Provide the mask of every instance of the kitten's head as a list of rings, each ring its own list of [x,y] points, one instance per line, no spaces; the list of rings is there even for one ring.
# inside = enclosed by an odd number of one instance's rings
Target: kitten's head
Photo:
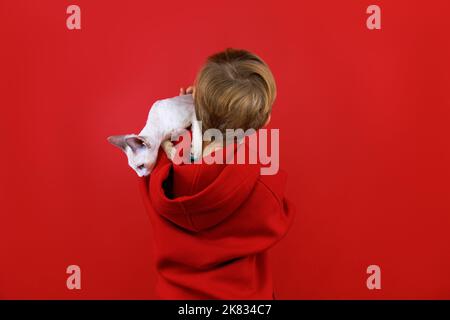
[[[141,177],[146,176],[150,174],[155,164],[157,158],[159,146],[144,137],[133,134],[127,135],[118,135],[107,137],[108,142],[122,149],[127,155],[129,166]]]

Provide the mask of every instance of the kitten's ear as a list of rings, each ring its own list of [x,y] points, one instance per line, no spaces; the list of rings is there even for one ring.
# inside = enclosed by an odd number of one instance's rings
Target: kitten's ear
[[[107,139],[107,141],[111,143],[111,144],[120,148],[125,151],[127,145],[125,140],[127,136],[128,135],[117,135],[113,136],[109,136]]]
[[[138,136],[134,135],[114,135],[116,136],[111,136],[107,138],[108,142],[120,148],[125,151],[126,151],[126,147],[129,146],[133,152],[135,152],[141,148],[150,148],[150,146],[143,137]]]
[[[141,148],[150,148],[150,145],[146,142],[144,138],[139,136],[130,136],[125,138],[125,143],[131,148],[133,152],[135,152]]]

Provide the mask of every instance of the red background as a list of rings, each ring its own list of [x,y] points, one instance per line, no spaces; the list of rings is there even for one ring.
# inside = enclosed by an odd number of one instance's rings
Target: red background
[[[290,176],[288,195],[298,208],[295,223],[288,236],[272,250],[275,284],[279,298],[450,298],[450,217],[449,78],[450,60],[448,0],[436,1],[231,1],[34,1],[0,0],[1,81],[0,298],[153,298],[154,272],[152,266],[151,227],[139,195],[135,177],[122,154],[105,142],[107,135],[139,131],[145,122],[149,106],[157,99],[176,95],[180,86],[190,85],[206,56],[230,46],[254,51],[269,63],[276,78],[279,90],[270,126],[281,130],[281,164]],[[82,31],[66,29],[66,6],[76,2],[82,9]],[[66,289],[66,267],[74,263],[82,268],[82,290]],[[377,3],[382,9],[382,30],[366,29],[366,7]],[[373,263],[381,267],[382,290],[366,289],[366,268]]]

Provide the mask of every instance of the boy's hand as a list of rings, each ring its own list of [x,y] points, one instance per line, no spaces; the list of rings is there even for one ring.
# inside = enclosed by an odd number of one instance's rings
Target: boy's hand
[[[180,92],[179,95],[192,94],[194,90],[194,87],[193,86],[189,86],[186,90],[184,88],[180,88]]]

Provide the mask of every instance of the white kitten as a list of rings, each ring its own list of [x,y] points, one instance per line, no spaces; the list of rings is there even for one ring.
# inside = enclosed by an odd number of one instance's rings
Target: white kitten
[[[192,141],[191,156],[197,159],[201,156],[202,150],[202,141],[201,130],[196,118],[192,94],[183,95],[157,101],[153,105],[149,112],[147,121],[145,126],[138,135],[134,134],[120,135],[112,136],[108,137],[108,141],[112,144],[120,148],[126,153],[130,167],[133,168],[140,177],[146,176],[151,173],[156,161],[159,149],[161,145],[171,161],[175,154],[175,149],[170,141],[170,137],[177,136],[184,129],[192,125]]]

